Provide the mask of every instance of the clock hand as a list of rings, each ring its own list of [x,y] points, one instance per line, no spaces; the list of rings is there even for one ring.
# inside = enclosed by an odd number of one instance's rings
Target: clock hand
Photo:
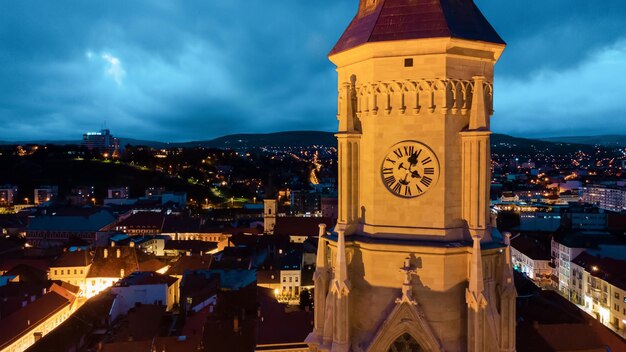
[[[413,178],[421,178],[421,176],[417,170],[415,170],[411,172],[412,179]]]
[[[404,168],[404,164],[402,161],[398,167],[398,169],[401,169],[408,170],[405,166]]]
[[[409,173],[406,173],[404,178],[398,181],[399,183],[404,185],[408,185],[410,183],[407,180]]]

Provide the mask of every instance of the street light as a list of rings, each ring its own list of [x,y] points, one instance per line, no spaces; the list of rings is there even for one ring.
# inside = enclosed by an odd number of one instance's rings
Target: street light
[[[27,206],[29,204],[29,200],[27,196],[25,199],[24,197],[24,200]]]

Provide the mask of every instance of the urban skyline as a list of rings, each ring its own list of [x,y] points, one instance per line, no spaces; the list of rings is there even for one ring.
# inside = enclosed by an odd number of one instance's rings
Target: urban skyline
[[[239,2],[220,4],[133,3],[84,4],[71,2],[56,4],[3,3],[0,7],[0,32],[5,39],[0,46],[1,77],[5,94],[0,99],[1,140],[72,139],[88,130],[95,130],[105,121],[117,135],[129,138],[174,142],[209,139],[231,133],[258,133],[291,130],[334,130],[336,126],[334,102],[336,98],[333,68],[326,55],[356,9],[355,1],[324,1],[313,4],[254,2],[243,7]],[[626,37],[621,30],[626,4],[616,0],[595,4],[554,0],[540,6],[530,6],[520,1],[505,3],[483,0],[476,3],[509,44],[496,68],[494,132],[529,137],[611,134],[626,134],[626,109],[621,106],[619,94],[626,89],[624,81],[613,79],[626,73]]]

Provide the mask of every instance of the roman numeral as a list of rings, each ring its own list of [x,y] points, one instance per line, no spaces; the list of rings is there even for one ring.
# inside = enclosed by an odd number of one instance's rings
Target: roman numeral
[[[421,182],[424,186],[429,187],[432,181],[433,180],[429,177],[425,176],[421,178],[420,184]]]
[[[423,193],[423,191],[419,186],[417,183],[416,185],[415,185],[419,193]]]
[[[403,156],[402,151],[402,149],[400,148],[396,149],[398,150],[394,150],[394,154],[399,158]]]
[[[384,180],[385,184],[389,187],[395,183],[396,181],[395,177],[392,175],[387,177]]]
[[[387,156],[386,161],[392,162],[390,163],[395,164],[396,162],[396,161],[391,159],[388,157]]]
[[[399,194],[402,187],[403,186],[399,183],[396,183],[393,188],[393,191],[397,194]]]
[[[386,175],[393,174],[393,168],[383,168],[383,175]]]
[[[429,175],[433,175],[434,173],[434,168],[424,168],[424,174]]]
[[[411,156],[414,152],[414,148],[415,150],[414,146],[404,146],[404,151],[406,155]]]
[[[432,160],[430,157],[425,158],[427,159],[422,160],[422,165],[425,165],[433,161]]]
[[[410,196],[412,195],[411,192],[410,187],[408,186],[406,186],[404,191],[404,195],[406,196]]]

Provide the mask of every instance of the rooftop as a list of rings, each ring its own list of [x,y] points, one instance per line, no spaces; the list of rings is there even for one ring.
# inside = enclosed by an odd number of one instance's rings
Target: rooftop
[[[30,304],[5,318],[0,321],[3,327],[0,331],[0,349],[4,349],[8,345],[24,334],[33,329],[46,319],[66,306],[72,303],[70,300],[54,291],[50,291]]]
[[[522,234],[516,237],[511,240],[511,246],[528,257],[534,260],[542,260],[547,261],[551,260],[551,249],[549,243],[545,243],[545,241],[540,241],[539,239],[528,236]]]
[[[35,217],[28,226],[28,231],[59,231],[82,232],[96,232],[115,221],[115,217],[107,210],[99,210],[88,209],[90,210],[72,212],[67,210],[50,213],[52,214]]]
[[[116,287],[121,286],[129,286],[152,285],[165,284],[169,286],[173,285],[178,279],[167,275],[163,275],[155,272],[134,272],[119,281],[115,284]]]
[[[89,251],[83,250],[76,250],[78,251],[65,252],[50,265],[52,267],[83,267],[88,265],[92,263],[93,258],[93,254]]]
[[[472,0],[361,0],[357,13],[329,55],[333,55],[366,43],[388,41],[448,37],[501,44],[506,44],[485,18]]]
[[[626,290],[626,261],[619,260],[607,257],[597,257],[587,253],[588,252],[583,252],[571,261],[573,263],[583,268],[593,276],[601,279],[623,290]]]
[[[273,235],[294,236],[319,236],[319,224],[326,224],[328,230],[335,225],[335,219],[327,217],[277,217]]]

